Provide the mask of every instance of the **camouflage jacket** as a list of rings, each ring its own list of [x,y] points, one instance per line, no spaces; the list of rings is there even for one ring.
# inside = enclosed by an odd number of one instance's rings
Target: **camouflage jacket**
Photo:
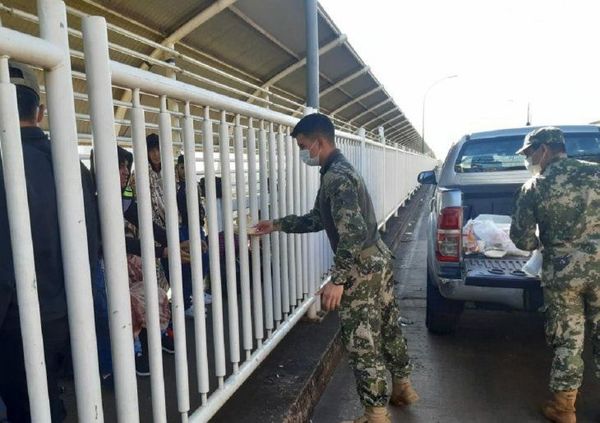
[[[321,185],[317,195],[314,208],[310,212],[303,216],[290,215],[277,220],[275,224],[276,228],[288,233],[299,233],[316,232],[325,229],[332,248],[335,254],[331,281],[336,284],[346,284],[349,280],[351,271],[359,265],[359,255],[363,250],[376,244],[379,239],[375,214],[371,199],[362,178],[347,160],[340,151],[336,150],[321,168]]]
[[[593,163],[567,158],[563,155],[550,163],[540,175],[535,176],[525,183],[516,196],[516,202],[510,234],[512,240],[519,249],[532,250],[538,248],[540,242],[544,249],[544,268],[548,260],[551,261],[574,251],[600,257],[600,165]],[[536,223],[539,228],[539,242],[536,236]]]

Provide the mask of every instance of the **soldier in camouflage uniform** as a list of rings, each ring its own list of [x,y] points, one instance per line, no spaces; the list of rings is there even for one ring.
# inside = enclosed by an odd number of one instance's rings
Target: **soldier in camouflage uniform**
[[[566,157],[563,133],[559,128],[545,127],[534,130],[526,136],[524,146],[517,153],[526,155],[528,166],[534,175],[521,189],[516,198],[516,207],[511,228],[511,237],[517,247],[526,250],[543,249],[543,262],[542,277],[546,310],[546,333],[548,342],[554,351],[549,388],[555,395],[543,408],[543,413],[549,420],[557,422],[576,422],[575,401],[583,377],[583,361],[582,356],[586,319],[590,324],[596,369],[596,375],[600,378],[600,165]],[[539,229],[539,240],[536,234],[536,224]]]
[[[400,406],[411,404],[419,398],[409,382],[410,365],[405,338],[402,334],[399,322],[400,317],[393,290],[392,254],[379,236],[375,214],[371,199],[362,178],[335,146],[334,127],[330,120],[323,114],[313,114],[305,117],[296,126],[292,134],[298,143],[302,160],[309,165],[320,165],[321,184],[314,207],[308,214],[301,216],[290,215],[274,221],[263,221],[256,225],[257,234],[265,234],[277,229],[289,233],[304,233],[325,230],[335,255],[330,282],[320,291],[323,307],[327,310],[340,309],[342,336],[356,379],[358,394],[365,409],[365,415],[354,421],[376,423],[390,422],[386,407],[388,402]],[[393,375],[393,387],[390,399],[386,378],[387,370]]]

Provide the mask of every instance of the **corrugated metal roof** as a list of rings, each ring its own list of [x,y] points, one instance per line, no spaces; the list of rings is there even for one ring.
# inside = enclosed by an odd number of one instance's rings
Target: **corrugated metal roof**
[[[263,97],[255,88],[201,66],[206,64],[228,74],[259,86],[305,58],[304,2],[296,0],[238,0],[206,21],[183,37],[174,47],[178,52],[202,63],[194,64],[178,58],[175,64],[183,70],[239,90],[235,92],[180,74],[178,79],[239,99],[248,100],[251,93]],[[421,150],[421,139],[419,135],[384,88],[364,96],[381,85],[374,75],[378,71],[369,69],[320,97],[321,111],[329,114],[354,101],[351,105],[334,114],[337,124],[349,131],[366,124],[366,129],[375,134],[379,125],[391,129],[392,139],[416,150]],[[188,21],[216,3],[210,0],[66,0],[71,10],[68,23],[75,29],[80,29],[80,19],[73,12],[105,16],[108,22],[159,44]],[[348,43],[344,42],[320,56],[320,89],[321,93],[338,82],[362,70],[367,66]],[[301,104],[305,102],[305,66],[299,66],[296,70],[287,74],[272,84],[270,91]],[[321,48],[343,35],[320,5],[319,16],[319,43]],[[155,51],[155,46],[145,44],[113,31],[109,31],[109,40],[115,44],[148,55]],[[3,25],[36,34],[38,26],[6,13],[1,13]],[[144,59],[111,49],[111,58],[138,67],[144,63]],[[34,1],[26,0],[10,0],[2,5],[36,14]],[[274,108],[284,106],[301,114],[301,107],[271,95]],[[76,37],[70,37],[72,50],[82,50],[82,41]],[[392,130],[404,122],[410,130],[397,135]],[[74,71],[83,71],[83,60],[73,59]],[[166,69],[152,64],[150,70],[164,74]],[[84,82],[76,81],[75,91],[84,92]],[[115,99],[120,98],[123,93],[115,89]],[[83,104],[78,104],[78,112],[85,113]],[[389,101],[370,111],[370,109],[387,100]],[[161,61],[168,57],[157,55]]]

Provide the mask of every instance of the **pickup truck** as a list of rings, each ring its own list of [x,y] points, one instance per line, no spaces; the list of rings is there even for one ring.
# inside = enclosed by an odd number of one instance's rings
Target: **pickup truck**
[[[524,127],[476,133],[464,136],[451,147],[445,161],[439,169],[420,173],[417,180],[422,184],[434,184],[435,188],[430,204],[427,232],[428,236],[426,317],[426,326],[431,333],[446,334],[454,331],[466,302],[485,308],[506,308],[520,310],[537,311],[543,304],[543,297],[539,279],[528,275],[521,270],[528,258],[520,256],[505,256],[501,258],[489,258],[481,254],[465,254],[463,248],[463,225],[481,214],[512,215],[515,193],[531,176],[524,166],[524,157],[514,154],[522,145],[524,137],[534,127]],[[600,127],[593,125],[560,126],[565,135],[567,154],[571,157],[595,161],[600,160]]]

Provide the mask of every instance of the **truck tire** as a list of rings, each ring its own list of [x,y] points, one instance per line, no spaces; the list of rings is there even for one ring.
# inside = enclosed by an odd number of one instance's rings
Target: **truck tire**
[[[465,304],[461,301],[449,300],[441,295],[438,288],[431,278],[429,272],[427,272],[427,286],[426,309],[426,327],[430,333],[438,335],[446,335],[454,332]]]

